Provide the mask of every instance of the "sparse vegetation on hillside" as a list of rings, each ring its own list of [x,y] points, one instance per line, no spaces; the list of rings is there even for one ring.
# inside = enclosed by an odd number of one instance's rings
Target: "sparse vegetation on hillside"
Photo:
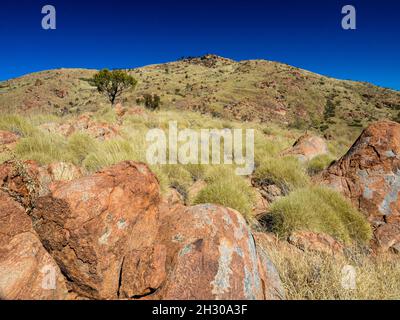
[[[304,130],[313,128],[330,136],[343,131],[357,135],[367,123],[380,119],[396,119],[400,102],[400,93],[368,84],[327,78],[313,73],[283,64],[263,60],[235,61],[212,55],[207,55],[202,57],[190,57],[180,61],[128,70],[128,74],[138,80],[135,91],[129,90],[122,98],[122,102],[132,106],[145,95],[158,96],[163,103],[164,108],[196,111],[222,118],[278,124]],[[0,95],[0,103],[6,111],[43,112],[66,115],[98,110],[105,99],[94,94],[96,88],[91,80],[97,71],[78,69],[59,69],[32,74],[2,83],[2,91]]]
[[[311,177],[318,174],[346,152],[366,123],[383,118],[392,118],[399,122],[400,93],[363,83],[335,80],[282,64],[265,61],[246,61],[238,62],[212,55],[189,57],[176,62],[123,71],[57,70],[34,74],[0,84],[0,129],[17,134],[17,142],[0,144],[0,163],[10,159],[23,160],[36,160],[41,166],[61,161],[87,175],[125,160],[146,162],[146,133],[153,127],[168,131],[170,121],[176,121],[180,129],[209,129],[238,128],[255,130],[255,170],[252,175],[243,177],[235,174],[236,165],[187,164],[149,166],[158,178],[163,196],[179,193],[186,205],[209,203],[219,204],[239,211],[254,229],[273,232],[284,242],[293,231],[310,231],[328,234],[348,247],[358,246],[364,247],[371,238],[371,228],[365,217],[340,194],[327,188],[313,185]],[[270,247],[268,251],[280,273],[289,299],[321,299],[400,298],[399,262],[382,256],[380,260],[357,251],[345,257],[332,257],[313,252],[289,250],[285,247]],[[328,154],[318,155],[308,162],[302,162],[294,157],[281,155],[305,131],[322,133],[330,150]],[[355,265],[358,274],[357,291],[347,291],[340,286],[340,271],[344,264]],[[96,90],[101,91],[113,105],[120,97],[122,108],[112,108]],[[256,223],[255,207],[261,207],[261,224]]]

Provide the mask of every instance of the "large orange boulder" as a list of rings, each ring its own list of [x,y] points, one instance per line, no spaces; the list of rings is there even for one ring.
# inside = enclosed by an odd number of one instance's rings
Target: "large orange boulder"
[[[50,194],[37,200],[35,209],[32,214],[35,228],[48,252],[52,255],[69,280],[70,288],[81,296],[98,299],[117,299],[121,282],[121,271],[124,264],[124,260],[132,250],[139,250],[152,244],[158,228],[158,217],[159,187],[157,179],[144,164],[129,162],[124,162],[92,175],[68,182],[61,182],[54,184]]]
[[[292,147],[282,152],[282,156],[293,156],[297,157],[301,161],[308,161],[319,155],[323,155],[328,153],[328,148],[326,143],[324,139],[320,137],[308,134],[305,134],[296,141]]]
[[[349,198],[358,209],[365,213],[374,228],[375,239],[380,248],[384,250],[399,248],[400,244],[400,199],[399,195],[400,189],[400,124],[389,121],[381,121],[373,124],[364,130],[345,156],[333,164],[320,175],[317,180],[339,191]]]
[[[23,207],[4,192],[0,190],[0,299],[12,300],[19,299],[65,299],[68,293],[64,278],[59,268],[51,256],[46,252],[32,227],[31,219],[27,216]]]
[[[51,181],[44,194],[35,192],[32,198],[29,184],[38,185],[40,168],[29,162],[20,169],[18,164],[8,163],[0,168],[0,181],[4,190],[10,193],[0,196],[0,234],[5,235],[0,237],[0,293],[3,298],[62,299],[67,288],[69,292],[67,298],[116,299],[282,299],[284,295],[278,274],[270,260],[266,251],[257,245],[249,228],[241,214],[231,209],[213,205],[186,207],[182,204],[160,200],[158,180],[145,164],[127,161],[110,167],[92,175],[68,181]],[[40,291],[38,267],[44,270],[55,268],[58,281],[57,290],[50,293]],[[32,286],[32,291],[21,292],[22,284]],[[32,249],[36,254],[30,257]]]
[[[140,288],[152,288],[146,292],[122,290],[126,297],[139,297],[143,296],[148,299],[181,299],[185,300],[210,299],[283,299],[284,293],[278,275],[266,252],[258,249],[250,230],[241,214],[234,210],[214,205],[205,204],[192,207],[178,207],[174,210],[162,211],[161,224],[153,251],[153,257],[146,267],[147,272],[146,277],[132,278],[131,283],[140,284]],[[135,261],[145,261],[149,255],[143,251],[143,257],[136,257]],[[136,265],[132,264],[127,265],[127,269],[134,269]],[[150,285],[152,280],[154,284]]]

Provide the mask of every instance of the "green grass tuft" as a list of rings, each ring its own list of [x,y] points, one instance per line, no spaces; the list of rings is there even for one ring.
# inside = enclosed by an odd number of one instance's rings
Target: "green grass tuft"
[[[206,178],[208,185],[203,189],[200,192],[194,200],[194,204],[208,203],[219,204],[236,210],[243,214],[247,221],[253,220],[251,214],[255,199],[254,193],[252,189],[243,177],[235,175],[233,168],[230,168],[226,166],[216,166],[210,168],[207,173]]]
[[[335,159],[335,158],[330,155],[320,155],[310,160],[307,164],[307,171],[309,175],[313,175],[317,174],[328,167]]]
[[[28,137],[33,135],[38,132],[38,129],[33,125],[26,119],[18,115],[1,115],[0,120],[0,129],[13,132],[23,137]]]
[[[353,207],[351,203],[340,194],[328,188],[314,186],[294,191],[289,195],[274,202],[271,208],[272,222],[272,230],[282,237],[286,237],[293,231],[305,230],[309,231],[326,233],[338,239],[347,244],[353,242],[363,243],[367,242],[371,239],[372,233],[371,228],[365,217]]]
[[[262,164],[255,170],[254,175],[254,179],[259,183],[275,184],[286,194],[298,188],[304,187],[309,185],[310,180],[305,171],[303,167],[297,159],[293,157],[285,157],[281,158],[268,158],[264,159]]]

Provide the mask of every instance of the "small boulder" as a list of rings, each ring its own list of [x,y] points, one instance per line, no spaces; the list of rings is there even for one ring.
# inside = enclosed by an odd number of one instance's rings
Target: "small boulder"
[[[20,137],[16,134],[12,132],[1,130],[0,131],[0,146],[7,145],[11,145],[17,142],[19,138]]]
[[[309,134],[305,134],[298,139],[291,148],[286,150],[281,153],[282,156],[294,156],[298,158],[302,162],[308,161],[319,155],[323,155],[328,153],[328,148],[326,143],[324,139],[320,137],[311,135]]]
[[[64,278],[59,268],[51,256],[46,252],[32,227],[31,219],[26,214],[24,208],[3,191],[0,191],[0,300],[23,300],[30,299],[43,300],[56,299],[58,300],[67,298],[67,289]]]
[[[306,231],[298,231],[293,233],[289,236],[288,241],[289,243],[304,251],[313,251],[325,253],[331,255],[343,254],[344,250],[344,246],[339,242],[330,236],[326,234],[312,232]]]

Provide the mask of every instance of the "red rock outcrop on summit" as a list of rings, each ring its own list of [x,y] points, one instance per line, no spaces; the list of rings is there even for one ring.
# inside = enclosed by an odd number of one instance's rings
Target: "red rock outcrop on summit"
[[[339,191],[349,198],[358,209],[365,213],[374,229],[375,239],[380,248],[384,250],[391,248],[395,249],[400,246],[400,200],[399,196],[400,188],[400,124],[389,121],[381,121],[371,125],[365,129],[346,155],[334,163],[319,176],[317,180]]]
[[[326,143],[324,139],[320,137],[311,135],[309,134],[305,134],[296,141],[292,147],[282,152],[282,156],[289,156],[289,155],[298,157],[300,161],[308,161],[319,155],[323,155],[328,153],[328,148]]]
[[[0,191],[0,300],[45,299],[65,299],[68,293],[63,275],[51,256],[46,252],[32,227],[32,221],[25,212],[24,208],[3,191]]]

